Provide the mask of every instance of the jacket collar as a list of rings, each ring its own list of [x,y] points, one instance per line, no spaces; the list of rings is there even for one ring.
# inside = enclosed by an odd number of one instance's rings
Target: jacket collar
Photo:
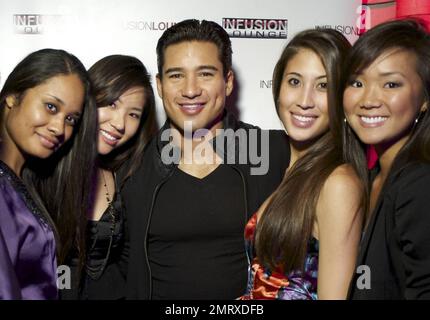
[[[402,174],[405,170],[411,166],[413,166],[415,162],[410,162],[395,172],[391,173],[388,177],[379,193],[378,199],[372,212],[370,219],[366,228],[365,228],[362,240],[360,244],[360,249],[359,254],[357,260],[357,265],[364,264],[368,249],[374,232],[375,226],[381,211],[381,208],[388,193],[393,184]],[[370,179],[370,183],[374,183],[373,182],[380,170],[379,163],[369,172]]]

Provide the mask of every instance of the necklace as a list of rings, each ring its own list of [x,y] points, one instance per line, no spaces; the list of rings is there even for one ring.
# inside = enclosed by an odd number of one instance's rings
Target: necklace
[[[109,190],[107,184],[106,179],[104,173],[103,169],[102,171],[101,169],[104,185],[104,187],[106,192],[105,194],[108,205],[108,207],[111,203],[111,199]]]
[[[110,228],[111,232],[111,239],[112,239],[115,229],[116,222],[115,211],[113,207],[112,202],[113,199],[111,198],[109,190],[107,185],[106,180],[103,169],[102,171],[102,175],[106,192],[105,194],[108,205],[108,211],[110,215],[111,219],[111,224]]]
[[[110,232],[109,241],[105,258],[103,259],[101,263],[95,266],[91,266],[87,260],[86,268],[88,275],[93,279],[98,279],[102,274],[109,260],[114,238],[116,223],[116,210],[113,205],[111,195],[109,191],[103,169],[101,172],[103,180],[104,187],[106,192],[105,194],[108,205],[106,210],[110,217]],[[98,232],[90,248],[89,253],[94,249],[97,243],[98,239]]]
[[[104,173],[103,169],[102,172],[102,174],[104,185],[106,192],[105,194],[108,205],[107,211],[108,210],[111,220],[111,225],[110,227],[112,238],[115,230],[116,221],[115,212],[115,211],[113,207],[112,202],[113,199],[111,198]]]

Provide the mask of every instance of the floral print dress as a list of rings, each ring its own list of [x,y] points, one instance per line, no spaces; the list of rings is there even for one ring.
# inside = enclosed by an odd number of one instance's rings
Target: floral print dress
[[[307,254],[305,259],[304,272],[300,270],[290,272],[286,275],[278,268],[271,270],[262,266],[255,255],[254,244],[255,233],[257,222],[257,216],[255,213],[248,222],[245,228],[245,237],[247,254],[251,265],[249,266],[247,290],[244,296],[240,297],[241,300],[260,299],[293,300],[317,300],[317,283],[319,243],[317,239],[313,238],[309,241]]]

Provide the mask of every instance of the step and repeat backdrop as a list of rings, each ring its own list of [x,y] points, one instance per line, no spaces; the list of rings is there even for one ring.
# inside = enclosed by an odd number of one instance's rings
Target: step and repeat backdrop
[[[219,0],[215,1],[187,0],[176,1],[164,0],[22,0],[15,1],[0,0],[0,88],[15,65],[30,52],[46,47],[63,49],[75,54],[88,68],[102,57],[113,54],[128,54],[141,59],[152,75],[154,84],[157,70],[155,48],[158,39],[167,28],[182,20],[190,18],[212,20],[222,25],[231,36],[233,48],[233,65],[236,79],[234,93],[228,101],[228,107],[239,116],[241,120],[258,125],[263,128],[281,128],[281,124],[276,115],[271,93],[271,80],[273,68],[283,48],[296,33],[306,28],[333,28],[341,32],[353,43],[362,31],[370,26],[370,16],[361,0]],[[161,101],[157,98],[157,106],[160,122],[164,121],[165,117]]]
[[[413,17],[421,20],[430,32],[430,0],[362,0],[362,15],[361,24],[363,28],[362,32],[364,32],[373,26],[385,21],[395,19],[400,19]]]

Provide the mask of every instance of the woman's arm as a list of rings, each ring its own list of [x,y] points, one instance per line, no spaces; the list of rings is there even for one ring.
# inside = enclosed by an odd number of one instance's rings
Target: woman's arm
[[[317,207],[316,231],[319,242],[318,289],[318,299],[346,299],[349,285],[355,269],[359,243],[361,236],[363,220],[363,212],[361,206],[362,197],[361,184],[352,167],[346,165],[342,165],[335,169],[325,182],[320,194]]]

